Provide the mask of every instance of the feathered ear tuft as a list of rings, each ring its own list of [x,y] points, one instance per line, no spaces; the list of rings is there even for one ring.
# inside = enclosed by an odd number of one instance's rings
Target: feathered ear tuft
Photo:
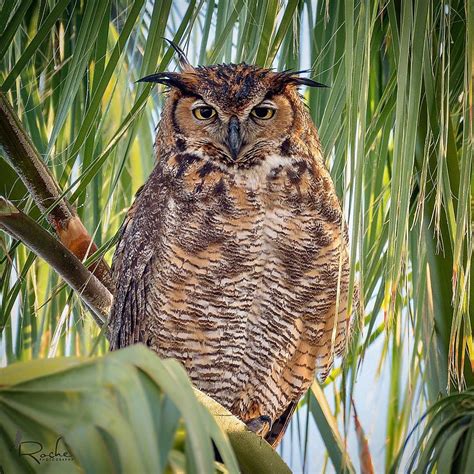
[[[137,82],[159,83],[171,87],[177,88],[186,93],[192,93],[192,89],[190,81],[190,75],[187,73],[191,73],[195,70],[188,60],[183,50],[173,41],[166,38],[162,38],[168,42],[171,47],[178,54],[178,62],[182,72],[161,72],[149,75],[138,80]]]
[[[192,84],[186,76],[186,73],[168,72],[160,72],[158,73],[152,74],[142,78],[137,81],[138,82],[159,83],[167,86],[176,88],[180,90],[186,94],[194,94]]]
[[[288,70],[283,73],[287,78],[287,83],[298,85],[305,85],[311,87],[327,88],[328,86],[310,79],[311,78],[300,77],[299,74],[306,73],[311,73],[311,70],[306,70],[294,71]]]
[[[161,72],[153,74],[144,77],[136,81],[137,82],[159,83],[165,85],[169,86],[178,87],[179,81],[179,73],[169,72]]]
[[[291,78],[290,83],[292,83],[298,85],[305,85],[311,87],[326,88],[330,87],[326,85],[315,81],[309,78],[299,77],[300,76],[295,76]]]
[[[177,53],[178,57],[178,62],[180,67],[182,71],[187,72],[193,69],[194,69],[187,58],[186,55],[182,49],[173,41],[167,38],[163,38],[174,50]]]
[[[311,72],[306,70],[300,71],[294,71],[288,70],[276,74],[276,79],[275,83],[276,85],[275,90],[280,91],[287,85],[293,85],[297,86],[304,85],[311,87],[325,88],[329,86],[327,86],[321,83],[315,81],[309,78],[304,77],[300,77],[299,74],[304,73]]]

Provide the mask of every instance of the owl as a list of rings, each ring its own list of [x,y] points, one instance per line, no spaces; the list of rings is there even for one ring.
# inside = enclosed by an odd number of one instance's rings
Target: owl
[[[113,262],[116,291],[109,324],[111,350],[142,342],[162,357],[179,359],[195,386],[222,404],[254,431],[276,446],[298,402],[318,373],[325,378],[336,354],[343,352],[349,332],[350,312],[348,306],[349,276],[348,237],[340,203],[325,165],[317,132],[298,90],[300,85],[321,86],[292,72],[278,72],[246,64],[227,64],[193,67],[182,56],[182,71],[157,73],[142,80],[169,86],[155,142],[156,162],[150,177],[138,192],[122,226]]]

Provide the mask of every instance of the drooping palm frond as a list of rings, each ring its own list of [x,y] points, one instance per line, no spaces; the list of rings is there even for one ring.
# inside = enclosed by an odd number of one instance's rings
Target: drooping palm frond
[[[450,395],[433,404],[420,419],[411,432],[404,447],[397,458],[390,472],[396,473],[403,456],[409,454],[410,458],[407,467],[407,472],[428,473],[434,472],[445,473],[463,473],[471,472],[474,465],[474,389],[469,389],[461,393]],[[419,438],[412,452],[407,454],[406,444],[416,434]]]
[[[97,358],[67,358],[43,359],[12,365],[0,371],[2,383],[0,390],[0,452],[3,468],[7,472],[35,472],[53,465],[57,472],[166,472],[168,468],[175,472],[223,472],[236,473],[256,469],[263,473],[288,473],[289,469],[270,447],[221,407],[216,408],[216,403],[199,393],[197,398],[182,366],[174,360],[160,360],[154,353],[142,346],[135,346]],[[215,420],[224,419],[220,424],[225,426],[226,433],[221,431]],[[215,452],[219,453],[221,465],[215,463]]]

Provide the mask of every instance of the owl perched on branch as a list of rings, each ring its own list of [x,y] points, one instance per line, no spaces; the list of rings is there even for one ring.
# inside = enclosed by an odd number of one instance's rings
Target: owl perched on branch
[[[316,371],[324,379],[332,364],[334,355],[343,352],[349,332],[349,282],[348,237],[340,205],[322,155],[318,135],[298,92],[300,84],[318,88],[320,84],[291,72],[276,72],[246,64],[191,67],[180,49],[182,72],[160,72],[142,79],[170,87],[156,136],[156,165],[145,185],[140,189],[123,225],[113,262],[116,289],[109,327],[110,348],[115,349],[142,342],[164,357],[172,357],[182,361],[194,385],[216,400],[274,445],[278,442],[299,399],[308,390]]]

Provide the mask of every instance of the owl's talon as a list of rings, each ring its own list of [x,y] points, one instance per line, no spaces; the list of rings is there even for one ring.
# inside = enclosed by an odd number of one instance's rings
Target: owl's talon
[[[270,430],[273,423],[271,417],[264,415],[257,417],[250,420],[246,423],[247,428],[255,433],[259,436],[264,437]]]

